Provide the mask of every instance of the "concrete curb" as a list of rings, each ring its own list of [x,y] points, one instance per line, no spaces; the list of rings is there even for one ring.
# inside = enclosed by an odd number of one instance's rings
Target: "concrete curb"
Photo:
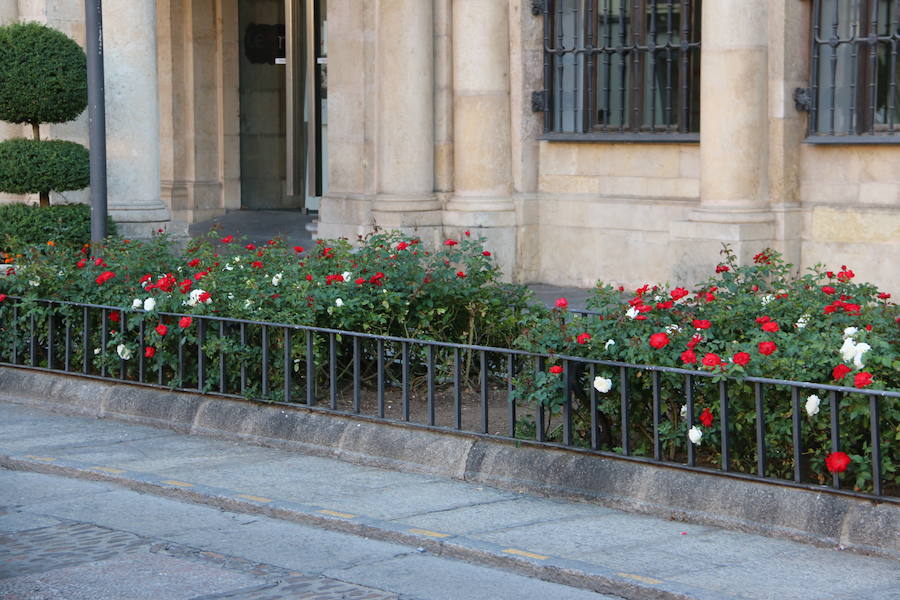
[[[73,414],[113,419],[179,431],[288,449],[373,466],[441,476],[556,497],[586,500],[633,512],[834,547],[900,560],[900,538],[884,533],[900,530],[900,504],[874,502],[835,494],[683,470],[570,450],[531,446],[449,431],[437,431],[410,425],[378,422],[362,417],[335,414],[301,406],[257,403],[243,400],[184,393],[16,368],[0,368],[2,400]]]

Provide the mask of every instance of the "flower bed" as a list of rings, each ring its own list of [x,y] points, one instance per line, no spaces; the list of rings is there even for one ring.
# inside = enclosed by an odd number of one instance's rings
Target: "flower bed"
[[[270,367],[270,356],[281,358],[315,390],[328,390],[333,407],[343,398],[372,405],[392,396],[398,404],[428,398],[457,397],[487,406],[488,391],[511,390],[510,435],[814,483],[825,483],[833,473],[843,473],[856,489],[872,491],[876,472],[890,494],[899,495],[900,397],[870,395],[871,390],[900,390],[900,334],[897,305],[871,285],[856,283],[853,271],[845,267],[833,274],[817,268],[798,278],[773,251],[760,253],[753,265],[739,266],[728,252],[714,277],[695,289],[644,286],[633,293],[600,284],[589,305],[597,314],[571,315],[563,298],[553,310],[534,304],[523,287],[498,283],[498,271],[477,239],[448,240],[436,252],[423,249],[417,240],[393,234],[376,234],[354,251],[346,241],[321,242],[311,249],[289,248],[276,241],[257,249],[226,236],[204,240],[179,253],[162,237],[147,243],[113,241],[100,259],[47,246],[32,251],[18,271],[0,282],[1,293],[24,298],[15,304],[0,302],[3,339],[37,339],[36,346],[49,348],[51,333],[34,332],[32,318],[43,323],[51,313],[79,341],[65,359],[95,372],[142,380],[150,372],[160,384],[230,392],[271,400],[292,385],[285,367]],[[211,315],[330,329],[291,346],[287,328],[212,321]],[[109,305],[97,319],[81,318],[80,308],[31,301],[39,297]],[[49,366],[54,352],[31,352],[34,366]],[[340,331],[394,336],[408,341],[359,337]],[[464,347],[418,344],[414,339],[463,343]],[[622,368],[621,364],[662,366],[673,371]],[[872,436],[878,436],[881,460],[873,465]],[[206,370],[203,357],[220,357],[219,369]],[[759,383],[748,376],[791,381]],[[802,391],[792,381],[811,382]],[[526,350],[518,356],[503,348]]]

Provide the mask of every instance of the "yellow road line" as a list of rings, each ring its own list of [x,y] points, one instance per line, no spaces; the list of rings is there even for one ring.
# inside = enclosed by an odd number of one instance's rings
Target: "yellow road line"
[[[125,472],[125,470],[115,468],[99,466],[90,467],[91,470],[95,470],[115,474],[120,474]]]
[[[257,496],[246,494],[237,494],[237,498],[238,497],[245,499],[262,503],[268,503],[272,501],[272,499],[264,497]]]
[[[635,574],[631,574],[622,572],[618,572],[617,575],[639,581],[644,583],[656,585],[664,583],[663,581],[649,577]]]
[[[503,550],[504,553],[512,554],[541,560],[546,560],[550,556],[538,554],[526,551],[513,548],[508,548]]]
[[[42,461],[51,462],[57,460],[56,458],[49,457],[45,457],[30,455],[25,455],[25,458]]]
[[[443,538],[450,537],[452,534],[443,533],[429,530],[414,528],[412,528],[408,531],[415,534],[438,538]]]
[[[338,512],[326,509],[323,509],[316,512],[328,515],[348,519],[352,519],[357,517],[357,515],[348,513]]]
[[[175,480],[164,480],[160,483],[181,487],[192,487],[195,485],[193,484],[179,481]]]

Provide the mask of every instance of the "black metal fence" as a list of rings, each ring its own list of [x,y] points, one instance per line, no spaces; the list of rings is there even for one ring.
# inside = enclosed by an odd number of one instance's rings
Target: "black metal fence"
[[[737,379],[709,372],[588,359],[577,357],[212,316],[185,315],[99,305],[9,297],[0,304],[0,364],[189,391],[296,404],[316,409],[541,445],[552,446],[699,471],[900,503],[900,486],[893,467],[898,461],[897,423],[890,422],[885,436],[882,432],[882,413],[899,409],[900,393],[752,377]],[[843,451],[854,458],[846,472],[829,474],[824,464],[826,454]]]

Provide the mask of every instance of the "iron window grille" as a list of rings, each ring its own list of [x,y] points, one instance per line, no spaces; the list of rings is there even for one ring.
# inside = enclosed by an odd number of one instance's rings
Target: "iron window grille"
[[[900,70],[897,57],[900,40],[900,0],[814,0],[812,14],[811,80],[809,131],[811,141],[830,142],[866,141],[900,143],[900,98],[897,87]]]
[[[543,110],[545,138],[578,136],[582,138],[687,141],[699,141],[700,107],[700,31],[701,0],[544,0],[541,7],[544,20],[544,90],[536,94],[533,104],[537,110]]]

